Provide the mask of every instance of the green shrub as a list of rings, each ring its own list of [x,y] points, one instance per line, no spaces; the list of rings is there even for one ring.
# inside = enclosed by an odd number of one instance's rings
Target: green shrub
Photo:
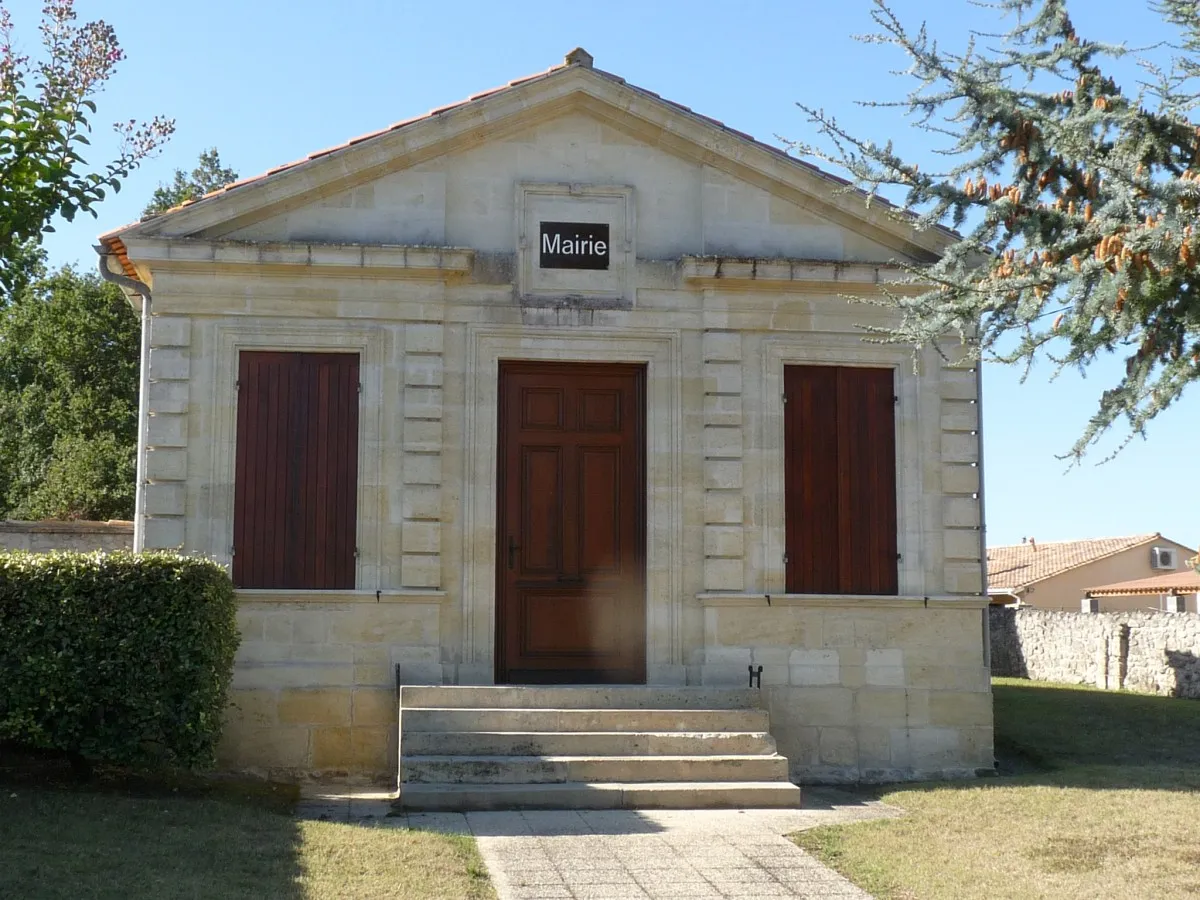
[[[0,553],[0,740],[110,763],[204,767],[213,763],[238,641],[233,587],[225,570],[212,561],[166,553]]]

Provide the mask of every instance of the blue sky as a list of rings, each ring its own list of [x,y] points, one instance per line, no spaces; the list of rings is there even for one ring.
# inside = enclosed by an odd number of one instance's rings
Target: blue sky
[[[890,73],[905,61],[891,49],[854,42],[850,36],[872,30],[869,0],[716,3],[703,0],[415,3],[347,0],[334,4],[304,0],[210,0],[201,6],[166,0],[76,0],[81,20],[103,18],[113,25],[128,57],[101,98],[91,161],[110,149],[108,122],[163,113],[176,118],[177,133],[162,155],[130,178],[122,192],[99,206],[99,217],[62,225],[46,242],[52,261],[94,265],[91,247],[97,234],[137,218],[151,191],[178,167],[191,169],[200,150],[217,145],[225,162],[245,176],[557,63],[567,51],[580,44],[595,56],[596,65],[767,141],[814,137],[795,101],[832,110],[855,134],[893,140],[916,159],[929,158],[930,140],[894,112],[860,109],[856,99],[901,99],[909,83]],[[1040,365],[1022,386],[1018,372],[993,365],[985,368],[984,422],[987,524],[990,544],[1014,543],[1029,535],[1042,541],[1158,531],[1194,547],[1200,536],[1200,385],[1151,425],[1148,441],[1137,440],[1112,462],[1096,465],[1116,443],[1115,437],[1073,470],[1060,460],[1093,411],[1099,392],[1113,380],[1121,362],[1112,359],[1090,370],[1086,379],[1072,373],[1049,383],[1050,365]],[[1166,36],[1156,17],[1137,1],[1076,0],[1072,10],[1082,36],[1146,46]],[[907,24],[925,19],[942,44],[960,49],[971,27],[1000,30],[994,13],[958,0],[898,0],[892,6]],[[34,50],[40,0],[8,0],[21,43]]]

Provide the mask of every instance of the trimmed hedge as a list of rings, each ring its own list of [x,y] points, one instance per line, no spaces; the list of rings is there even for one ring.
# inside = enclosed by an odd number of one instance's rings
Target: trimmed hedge
[[[166,553],[12,553],[0,553],[0,742],[8,741],[95,761],[123,764],[162,764],[198,768],[213,764],[239,637],[235,618],[236,602],[231,581],[224,569],[212,561]]]

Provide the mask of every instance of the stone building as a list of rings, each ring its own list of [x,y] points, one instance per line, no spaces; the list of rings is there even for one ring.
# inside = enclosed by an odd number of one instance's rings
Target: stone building
[[[101,238],[102,269],[122,284],[147,323],[136,545],[209,554],[229,566],[240,592],[242,637],[223,757],[229,766],[292,773],[344,772],[396,776],[397,685],[646,685],[637,691],[405,692],[406,703],[428,706],[643,707],[646,735],[664,732],[662,708],[760,706],[779,751],[792,779],[847,781],[966,775],[992,765],[992,724],[980,542],[978,375],[925,352],[915,369],[909,349],[865,343],[856,325],[886,322],[885,310],[844,300],[901,279],[896,260],[932,260],[950,238],[938,230],[917,231],[884,204],[868,205],[840,181],[724,125],[596,68],[582,50],[557,67],[287,165]],[[699,716],[689,746],[717,752]],[[547,731],[546,718],[510,730]],[[423,719],[405,711],[406,734]]]

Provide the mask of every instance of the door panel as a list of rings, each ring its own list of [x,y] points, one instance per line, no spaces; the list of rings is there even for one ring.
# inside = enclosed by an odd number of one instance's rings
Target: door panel
[[[580,425],[582,430],[587,431],[612,432],[621,430],[621,396],[619,391],[584,390],[580,392],[581,397],[580,414]]]
[[[522,508],[521,521],[518,532],[521,536],[520,545],[522,550],[520,571],[525,575],[555,573],[561,570],[562,498],[562,447],[520,447],[523,463],[520,483]]]
[[[621,653],[622,636],[618,618],[606,613],[604,608],[620,602],[614,594],[593,591],[582,597],[576,589],[569,587],[557,587],[548,589],[521,590],[520,606],[522,635],[518,644],[526,661],[537,659],[554,661],[558,666],[565,657],[585,662]]]
[[[580,516],[582,526],[579,530],[580,551],[579,555],[581,572],[588,575],[615,575],[619,573],[621,520],[620,513],[620,448],[585,448],[579,452],[579,478],[578,493],[581,505]]]
[[[563,427],[564,393],[561,389],[529,389],[522,392],[522,427],[526,429],[544,428],[558,430]]]
[[[620,364],[501,362],[499,389],[497,629],[496,676],[499,683],[641,683],[645,677],[645,566],[644,367]]]

